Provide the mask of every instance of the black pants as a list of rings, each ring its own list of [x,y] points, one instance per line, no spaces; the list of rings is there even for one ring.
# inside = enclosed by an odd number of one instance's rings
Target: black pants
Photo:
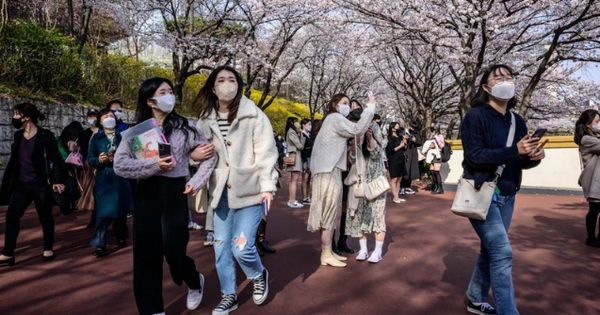
[[[186,255],[187,246],[189,238],[188,226],[187,195],[183,194],[186,182],[185,178],[169,178],[158,176],[139,181],[135,202],[133,229],[134,293],[138,310],[141,315],[160,313],[164,311],[162,295],[163,265],[163,255],[168,264],[172,279],[178,286],[185,282],[189,288],[200,289],[199,276],[194,260]]]
[[[589,210],[587,215],[586,216],[586,227],[588,238],[588,239],[592,240],[596,239],[596,230],[597,222],[599,222],[600,208],[600,203],[596,202],[589,202]],[[600,238],[600,235],[597,237]]]
[[[402,178],[400,184],[401,184],[400,187],[403,188],[411,188],[411,185],[412,181],[408,179]]]
[[[18,182],[15,186],[10,198],[6,218],[5,246],[2,253],[7,256],[14,256],[14,251],[16,247],[18,235],[20,231],[20,221],[30,203],[33,201],[42,227],[44,241],[43,246],[43,250],[52,250],[54,241],[54,230],[55,226],[52,214],[52,209],[53,199],[51,189],[49,185],[40,185],[36,183],[28,184]]]
[[[114,222],[113,227],[113,231],[116,238],[119,241],[128,239],[128,229],[126,220],[127,220],[126,216],[115,218],[96,218],[95,230],[95,234],[90,243],[90,246],[105,247],[107,243],[106,236],[109,225]]]

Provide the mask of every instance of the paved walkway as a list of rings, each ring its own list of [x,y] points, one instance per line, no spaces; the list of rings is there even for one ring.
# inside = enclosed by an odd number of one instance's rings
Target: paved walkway
[[[238,272],[240,308],[232,314],[361,314],[403,314],[410,315],[433,314],[465,314],[464,294],[478,251],[478,239],[467,220],[453,215],[449,208],[454,192],[431,196],[427,190],[407,197],[408,201],[399,205],[388,202],[387,214],[388,232],[384,248],[383,261],[376,265],[355,261],[352,254],[347,268],[320,267],[318,235],[306,232],[308,208],[292,209],[286,207],[287,193],[285,188],[278,195],[270,219],[267,238],[277,250],[277,254],[267,254],[262,260],[270,272],[270,295],[265,305],[256,307],[251,298],[252,285]],[[14,267],[0,267],[0,315],[53,314],[136,314],[132,285],[132,248],[117,249],[115,239],[109,239],[109,256],[99,259],[94,257],[88,243],[93,231],[85,228],[90,214],[81,212],[67,216],[56,215],[56,260],[42,264],[41,230],[34,210],[28,210],[22,221],[22,229],[16,254],[17,263]],[[517,301],[521,314],[600,314],[600,249],[584,246],[587,205],[582,196],[519,195],[510,234],[515,256],[513,272]],[[186,311],[185,304],[187,289],[173,284],[165,264],[163,295],[167,314],[210,314],[220,298],[212,248],[203,247],[204,231],[192,231],[188,251],[207,280],[204,300],[197,311]],[[3,244],[5,207],[0,212],[0,244]],[[203,225],[204,215],[195,214],[195,220]],[[355,249],[359,245],[354,239],[351,244]],[[369,248],[373,247],[374,240],[369,239]]]

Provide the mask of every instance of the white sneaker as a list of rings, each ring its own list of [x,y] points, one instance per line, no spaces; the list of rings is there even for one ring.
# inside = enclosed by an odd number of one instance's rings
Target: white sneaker
[[[415,194],[416,192],[410,188],[406,188],[405,191],[406,194],[409,195]]]
[[[166,315],[166,313],[164,312],[160,312],[162,313],[155,313],[151,315]]]
[[[368,259],[369,262],[372,263],[377,263],[381,261],[382,259],[381,253],[374,251]]]
[[[200,289],[188,289],[187,301],[187,305],[188,310],[193,310],[197,309],[201,302],[203,297],[204,281],[204,276],[201,274],[199,274]]]
[[[405,195],[405,190],[406,189],[402,188],[399,193],[401,195]]]
[[[399,204],[404,202],[407,200],[400,198],[396,199],[394,199],[393,202]]]
[[[295,208],[302,208],[304,205],[295,200],[295,201],[292,202],[288,201],[287,203],[288,207]]]
[[[363,261],[367,259],[368,255],[368,253],[364,251],[359,251],[356,257],[356,260],[359,261]]]
[[[203,228],[203,227],[195,222],[194,223],[193,221],[188,224],[188,229],[191,230],[199,230]]]
[[[208,231],[206,237],[206,238],[203,244],[206,248],[207,247],[213,246],[214,239],[214,235],[213,231]]]

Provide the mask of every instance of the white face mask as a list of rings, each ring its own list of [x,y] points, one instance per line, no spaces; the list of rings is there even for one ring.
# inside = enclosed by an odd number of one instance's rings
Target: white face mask
[[[94,118],[89,119],[87,120],[88,124],[92,126],[95,125],[97,120]]]
[[[155,100],[157,104],[151,107],[156,108],[167,114],[171,112],[174,108],[175,104],[175,96],[172,94],[168,94],[160,96],[151,98]]]
[[[306,129],[309,133],[312,129],[312,125],[310,125],[306,127]]]
[[[238,85],[235,83],[229,82],[225,82],[215,87],[215,93],[217,96],[219,100],[225,101],[229,101],[233,100],[236,96],[238,91]]]
[[[503,81],[491,87],[491,91],[490,94],[500,101],[506,102],[513,98],[515,94],[515,86],[514,82]]]
[[[600,132],[600,123],[596,123],[598,124],[591,125],[591,128],[593,131]]]
[[[116,119],[112,117],[108,117],[103,120],[102,124],[105,129],[114,129],[116,125]]]
[[[339,110],[339,112],[342,116],[347,117],[349,115],[350,111],[350,106],[346,104],[338,104]]]
[[[123,115],[122,111],[117,111],[119,110],[113,112],[117,120],[120,120],[121,119]]]

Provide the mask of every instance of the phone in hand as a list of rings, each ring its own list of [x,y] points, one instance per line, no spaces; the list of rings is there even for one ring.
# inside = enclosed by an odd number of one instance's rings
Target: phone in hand
[[[159,157],[162,158],[168,157],[172,156],[171,147],[171,145],[167,143],[162,143],[158,142]]]
[[[536,138],[540,138],[544,136],[544,135],[547,131],[547,128],[538,128],[537,131],[536,129],[532,135],[532,137]]]
[[[263,204],[263,208],[264,216],[267,217],[268,217],[268,203],[266,199],[265,199],[262,204]]]

